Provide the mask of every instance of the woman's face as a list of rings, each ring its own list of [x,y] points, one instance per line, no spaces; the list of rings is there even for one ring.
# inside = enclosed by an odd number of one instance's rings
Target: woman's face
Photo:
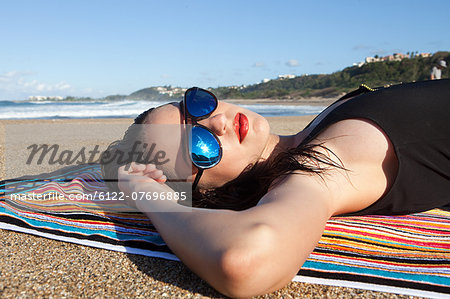
[[[222,145],[223,153],[221,161],[215,166],[204,171],[199,183],[200,188],[211,188],[218,187],[234,179],[249,165],[261,159],[266,159],[270,153],[270,149],[269,142],[271,137],[269,124],[265,118],[256,113],[238,106],[220,101],[219,100],[217,109],[206,119],[198,121],[198,123],[208,128],[217,135]],[[180,110],[180,103],[173,103],[161,106],[152,111],[146,118],[144,124],[184,124],[184,119],[183,114]],[[248,131],[242,130],[243,122],[239,126],[239,121],[235,121],[246,117],[248,121]],[[197,168],[193,166],[193,178],[197,172]],[[157,142],[155,139],[151,142]]]

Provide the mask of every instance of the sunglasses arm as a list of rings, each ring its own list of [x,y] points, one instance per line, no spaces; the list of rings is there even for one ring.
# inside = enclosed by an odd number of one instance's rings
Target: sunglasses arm
[[[198,171],[196,175],[192,186],[192,190],[196,190],[194,189],[196,188],[199,181],[202,175],[203,171],[203,169],[198,168]]]

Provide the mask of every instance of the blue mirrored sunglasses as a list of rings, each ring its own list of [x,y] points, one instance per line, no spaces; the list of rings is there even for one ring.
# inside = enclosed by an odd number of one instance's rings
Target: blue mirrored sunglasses
[[[187,90],[185,93],[182,107],[184,115],[184,120],[185,124],[188,124],[188,119],[191,120],[192,128],[188,133],[189,149],[190,158],[192,162],[198,169],[196,176],[193,183],[193,189],[195,189],[202,175],[204,169],[207,169],[213,167],[219,163],[222,157],[222,149],[220,141],[216,134],[206,127],[198,124],[198,121],[209,117],[214,112],[218,105],[218,101],[214,94],[206,90],[196,87],[194,87]]]

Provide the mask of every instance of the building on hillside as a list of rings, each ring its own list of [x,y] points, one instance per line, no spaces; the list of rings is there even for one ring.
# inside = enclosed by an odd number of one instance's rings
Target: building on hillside
[[[30,101],[48,101],[61,100],[65,99],[61,96],[29,96],[28,99]]]
[[[186,89],[175,87],[177,88],[168,87],[164,87],[160,86],[155,89],[161,94],[166,94],[170,96],[171,97],[175,95],[184,93],[186,90]]]
[[[365,59],[365,63],[370,63],[382,61],[382,58],[377,56],[378,57],[366,57]]]
[[[378,57],[377,55],[374,57],[366,57],[365,59],[365,63],[370,63],[382,61],[400,61],[404,59],[408,59],[414,57],[423,57],[423,58],[427,57],[431,57],[433,55],[430,53],[420,53],[415,55],[413,54],[410,56],[406,54],[400,53],[393,53],[392,55],[388,55],[383,57]],[[360,66],[359,63],[358,66]]]
[[[278,75],[278,80],[291,79],[295,78],[296,76],[297,75],[289,74],[286,74],[282,75]]]
[[[229,86],[229,88],[239,90],[243,89],[247,87],[246,85],[232,85],[234,86]]]
[[[416,55],[416,56],[424,58],[429,57],[433,56],[432,55],[431,53],[420,53]]]
[[[382,58],[382,61],[400,61],[404,59],[409,58],[409,56],[402,53],[394,53],[393,55],[389,55]]]

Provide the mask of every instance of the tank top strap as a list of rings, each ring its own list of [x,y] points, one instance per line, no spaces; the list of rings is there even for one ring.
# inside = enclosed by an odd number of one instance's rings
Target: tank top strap
[[[331,106],[341,101],[354,97],[367,93],[376,91],[382,88],[383,87],[371,88],[365,84],[361,84],[358,89],[352,91],[348,93],[341,97],[330,105]],[[298,146],[300,146],[308,142],[314,137],[317,132],[319,128],[315,128]],[[303,130],[305,130],[309,128],[320,114],[314,118]]]

